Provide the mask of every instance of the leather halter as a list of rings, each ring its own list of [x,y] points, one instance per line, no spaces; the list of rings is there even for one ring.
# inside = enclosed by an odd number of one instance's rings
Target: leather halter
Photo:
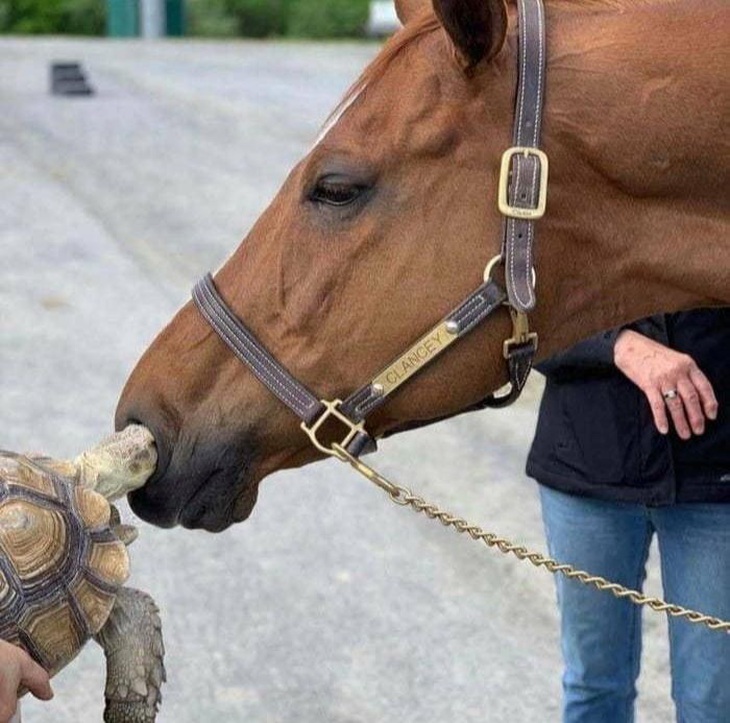
[[[502,155],[498,205],[504,217],[502,252],[487,265],[483,283],[439,323],[409,347],[407,351],[345,400],[322,401],[282,366],[233,312],[218,292],[209,273],[193,289],[193,299],[201,314],[231,350],[271,392],[301,419],[303,429],[317,448],[326,454],[338,456],[337,444],[324,446],[317,435],[325,421],[335,418],[348,429],[339,446],[355,457],[376,449],[375,441],[363,427],[366,417],[385,402],[404,383],[501,307],[508,306],[513,322],[513,336],[503,343],[510,380],[509,391],[501,396],[491,395],[459,413],[487,407],[507,406],[518,398],[526,382],[537,347],[537,335],[530,332],[526,314],[535,305],[533,258],[534,222],[544,214],[547,188],[548,160],[539,145],[544,89],[546,46],[543,0],[518,0],[519,36],[519,66],[513,141],[515,145]],[[504,263],[506,292],[492,278],[493,268]],[[439,421],[410,422],[387,433],[391,434]]]

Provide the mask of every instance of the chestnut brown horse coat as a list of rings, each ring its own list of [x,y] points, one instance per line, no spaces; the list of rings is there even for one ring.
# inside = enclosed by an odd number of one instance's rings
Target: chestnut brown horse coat
[[[294,169],[269,208],[215,278],[222,295],[262,342],[293,374],[323,398],[344,397],[367,380],[478,286],[486,262],[499,252],[502,221],[495,206],[500,155],[511,144],[517,59],[515,7],[495,0],[411,0],[397,5],[407,27],[393,38],[356,85],[322,139]],[[729,114],[727,37],[730,29],[728,0],[547,0],[547,87],[542,146],[551,160],[547,212],[537,227],[537,307],[531,319],[541,337],[540,355],[550,354],[590,334],[654,312],[730,302],[730,265],[728,143],[723,123]],[[135,511],[152,522],[219,530],[250,515],[260,480],[275,470],[304,464],[318,458],[295,418],[232,355],[189,303],[151,345],[129,380],[118,405],[117,426],[138,420],[154,431],[161,459],[155,478],[130,498]],[[410,420],[426,420],[462,409],[506,381],[501,345],[510,330],[507,311],[496,315],[397,394],[367,424],[375,436]]]

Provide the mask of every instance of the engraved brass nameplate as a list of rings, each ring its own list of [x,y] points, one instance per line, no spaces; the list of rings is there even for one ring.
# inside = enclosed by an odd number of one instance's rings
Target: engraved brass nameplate
[[[458,338],[458,332],[447,330],[447,322],[443,321],[413,344],[406,352],[377,376],[372,382],[373,386],[378,385],[383,388],[382,395],[388,395],[415,374],[427,363],[442,352]]]

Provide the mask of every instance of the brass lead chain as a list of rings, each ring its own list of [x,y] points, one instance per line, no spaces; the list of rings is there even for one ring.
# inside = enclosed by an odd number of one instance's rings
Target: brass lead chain
[[[520,560],[527,560],[538,568],[544,568],[554,574],[561,574],[570,579],[575,579],[584,584],[611,593],[618,598],[625,598],[639,606],[645,606],[657,612],[663,612],[672,617],[683,618],[689,622],[704,625],[710,629],[724,632],[730,634],[730,622],[646,595],[603,578],[575,568],[513,543],[449,513],[415,495],[408,489],[392,482],[360,460],[350,454],[339,445],[335,444],[332,449],[336,458],[348,464],[367,479],[385,491],[393,502],[404,507],[409,506],[415,511],[441,522],[444,526],[453,528],[457,533],[466,534],[476,541],[481,541],[488,547],[495,547],[504,554],[512,554]]]

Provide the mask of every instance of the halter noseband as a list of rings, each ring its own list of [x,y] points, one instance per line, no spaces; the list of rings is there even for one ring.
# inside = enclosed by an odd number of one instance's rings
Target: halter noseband
[[[381,405],[403,384],[503,305],[508,307],[513,321],[513,336],[503,343],[510,381],[509,391],[500,396],[491,395],[459,413],[487,407],[503,407],[515,401],[524,388],[537,347],[537,335],[530,332],[526,313],[535,305],[533,260],[534,224],[545,212],[548,170],[548,158],[539,148],[544,89],[546,46],[543,0],[518,0],[519,36],[519,64],[513,145],[502,157],[498,204],[504,218],[502,252],[487,265],[483,283],[456,308],[370,381],[344,400],[322,401],[282,366],[233,312],[219,294],[209,273],[193,289],[193,299],[200,312],[222,340],[268,389],[301,419],[301,425],[313,444],[325,454],[342,458],[339,447],[355,458],[376,448],[376,442],[364,428],[365,418]],[[336,419],[348,429],[340,443],[325,446],[318,437],[319,430],[329,419]],[[492,278],[493,268],[503,262],[505,270],[506,292]],[[436,421],[410,423],[389,431],[388,435]]]

